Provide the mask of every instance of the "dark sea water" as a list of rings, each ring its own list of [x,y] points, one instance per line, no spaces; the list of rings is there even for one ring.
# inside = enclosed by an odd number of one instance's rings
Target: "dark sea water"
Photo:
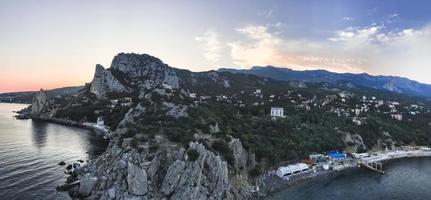
[[[395,160],[384,164],[385,175],[381,175],[364,169],[353,169],[332,174],[312,180],[308,180],[293,186],[279,193],[272,195],[267,199],[276,200],[343,200],[431,200],[431,158],[408,158],[410,159]]]
[[[68,165],[80,159],[84,160],[102,153],[106,147],[106,141],[102,138],[94,135],[89,131],[83,129],[42,122],[38,122],[30,120],[14,120],[12,111],[19,110],[27,106],[22,104],[10,104],[0,103],[0,199],[12,200],[13,199],[53,199],[55,194],[55,187],[60,184],[64,183],[66,176],[63,172],[66,167],[57,165],[60,161],[65,161]]]

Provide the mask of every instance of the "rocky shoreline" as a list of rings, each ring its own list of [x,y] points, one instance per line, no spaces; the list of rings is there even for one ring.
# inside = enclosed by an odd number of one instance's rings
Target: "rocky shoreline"
[[[207,150],[204,145],[197,143],[189,143],[190,149],[195,149],[199,155],[194,161],[183,147],[180,150],[171,152],[173,157],[174,162],[165,168],[165,175],[157,180],[161,159],[157,157],[148,162],[139,162],[141,156],[136,152],[122,154],[123,148],[127,148],[127,146],[118,147],[111,142],[105,153],[93,160],[88,161],[86,165],[75,168],[70,174],[72,178],[69,178],[67,182],[67,192],[72,198],[89,199],[163,199],[167,197],[171,199],[201,199],[208,194],[209,190],[218,190],[218,192],[211,192],[210,198],[215,199],[259,199],[265,196],[263,193],[259,193],[255,191],[253,186],[243,183],[245,187],[232,193],[234,189],[229,181],[246,181],[242,175],[232,177],[227,167],[226,162],[220,160],[220,157]],[[206,185],[210,179],[218,180],[212,185]],[[65,192],[58,192],[59,198],[64,196]],[[199,187],[190,187],[190,185],[199,185],[205,183]],[[161,187],[157,189],[157,182],[160,182]]]
[[[83,123],[75,122],[75,121],[57,118],[49,117],[51,118],[33,117],[31,119],[36,121],[40,121],[53,123],[62,125],[86,129],[91,131],[98,135],[105,136],[109,131],[94,127],[94,126],[87,125]],[[15,117],[18,119],[23,119],[25,118]]]

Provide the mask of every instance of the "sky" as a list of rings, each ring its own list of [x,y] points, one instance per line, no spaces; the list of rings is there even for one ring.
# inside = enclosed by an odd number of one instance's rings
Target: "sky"
[[[1,0],[0,8],[0,92],[21,91],[56,88],[66,86],[82,85],[91,81],[96,63],[109,67],[113,57],[120,52],[146,53],[158,57],[170,66],[197,71],[217,69],[221,67],[244,68],[270,65],[301,70],[324,69],[336,72],[368,73],[375,75],[396,75],[431,84],[431,1],[423,0],[410,1],[406,0],[282,0],[251,0],[219,1],[199,0],[175,1],[91,0],[50,0],[27,1],[23,0]]]

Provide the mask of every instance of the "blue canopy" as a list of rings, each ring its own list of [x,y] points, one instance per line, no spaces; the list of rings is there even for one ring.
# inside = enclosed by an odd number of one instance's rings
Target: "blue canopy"
[[[335,158],[344,158],[347,156],[345,154],[336,152],[337,151],[330,151],[329,153],[328,151],[328,156]]]

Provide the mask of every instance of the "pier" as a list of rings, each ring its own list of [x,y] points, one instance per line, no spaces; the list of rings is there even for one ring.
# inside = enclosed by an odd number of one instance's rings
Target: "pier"
[[[379,173],[384,174],[383,168],[382,167],[382,163],[380,162],[368,162],[358,161],[358,165]]]

